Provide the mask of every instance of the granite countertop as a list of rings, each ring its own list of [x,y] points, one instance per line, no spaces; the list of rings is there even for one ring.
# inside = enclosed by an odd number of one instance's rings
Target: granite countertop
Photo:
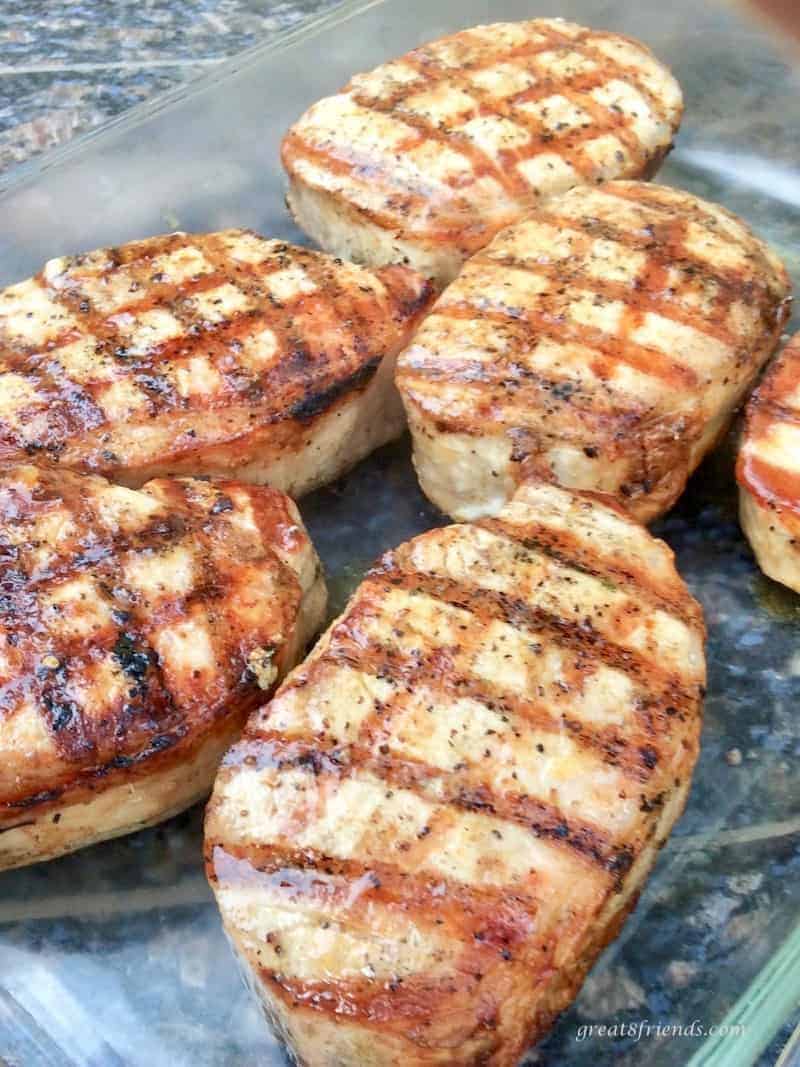
[[[335,0],[64,0],[56,4],[41,0],[5,0],[0,6],[0,172],[101,123],[159,92],[184,83],[245,48],[332,6]]]
[[[184,83],[239,51],[334,5],[334,0],[66,0],[56,4],[40,0],[6,0],[0,8],[0,172],[8,169],[105,121],[161,91]],[[794,1024],[787,1026],[760,1059],[758,1067],[772,1067]]]

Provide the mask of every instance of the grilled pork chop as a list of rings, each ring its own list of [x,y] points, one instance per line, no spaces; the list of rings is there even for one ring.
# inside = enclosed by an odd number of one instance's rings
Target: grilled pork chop
[[[204,235],[173,234],[48,263],[38,276],[0,292],[0,459],[44,456],[65,466],[97,472],[134,487],[163,474],[213,474],[262,481],[297,496],[336,477],[368,452],[401,432],[405,420],[392,381],[394,358],[412,333],[432,294],[428,283],[404,267],[372,273],[312,251],[261,238],[252,232],[234,230]]]
[[[671,551],[615,506],[544,483],[525,483],[496,519],[433,530],[384,555],[305,663],[292,672],[269,705],[258,710],[223,762],[206,816],[207,868],[228,933],[278,1031],[306,1066],[512,1065],[575,995],[588,969],[629,912],[658,850],[683,807],[697,753],[705,669],[702,613],[675,572]]]
[[[744,436],[737,464],[737,477],[740,487],[740,512],[741,522],[763,572],[800,593],[800,334],[796,334],[769,369],[761,384],[748,403]]]
[[[44,466],[11,465],[0,476],[0,869],[35,862],[157,822],[194,803],[209,790],[221,755],[239,734],[247,715],[299,657],[324,615],[325,590],[316,556],[293,503],[280,492],[233,481],[155,480],[138,491],[111,485],[101,478]]]
[[[456,282],[442,295],[407,351],[399,358],[397,378],[414,439],[414,460],[423,490],[438,507],[459,520],[496,513],[530,471],[543,473],[564,485],[614,493],[637,519],[648,521],[667,510],[682,492],[689,475],[716,442],[777,341],[788,310],[789,279],[777,256],[731,213],[684,192],[646,183],[612,181],[596,189],[576,187],[506,230],[467,263]]]
[[[283,144],[282,159],[290,180],[287,203],[298,224],[323,248],[349,259],[373,265],[404,261],[443,284],[453,279],[464,259],[538,203],[578,183],[653,176],[670,146],[682,114],[682,96],[676,81],[643,44],[617,34],[588,29],[556,18],[479,26],[426,45],[353,79],[340,93],[315,103],[290,130]]]

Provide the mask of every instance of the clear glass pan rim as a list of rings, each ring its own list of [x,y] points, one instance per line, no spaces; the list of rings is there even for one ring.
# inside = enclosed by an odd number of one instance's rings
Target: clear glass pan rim
[[[132,127],[160,112],[166,111],[186,100],[224,82],[250,67],[259,64],[272,52],[284,51],[296,43],[304,42],[373,8],[383,5],[387,0],[342,0],[322,14],[304,19],[295,26],[276,33],[269,38],[244,49],[229,59],[221,60],[208,71],[175,88],[162,91],[129,108],[121,114],[75,136],[62,145],[52,147],[41,154],[14,166],[0,177],[0,198],[33,182],[42,174],[82,154],[86,147],[122,129]]]

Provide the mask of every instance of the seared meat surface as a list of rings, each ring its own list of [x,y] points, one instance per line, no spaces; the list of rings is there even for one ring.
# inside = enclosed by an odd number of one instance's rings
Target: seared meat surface
[[[338,620],[267,705],[256,711],[220,769],[206,819],[207,870],[229,934],[274,1025],[306,1067],[482,1064],[511,1067],[572,999],[600,950],[617,933],[684,802],[697,753],[705,672],[702,613],[674,569],[672,552],[616,506],[544,483],[525,483],[496,519],[432,530],[386,554],[367,576]]]
[[[740,487],[740,513],[742,525],[763,572],[800,593],[800,335],[795,335],[770,368],[748,404],[744,436],[737,465],[737,476]]]
[[[521,481],[533,471],[567,486],[613,493],[642,522],[666,512],[682,492],[689,475],[718,440],[776,344],[788,312],[789,277],[777,256],[730,212],[685,192],[642,182],[609,182],[598,188],[575,187],[507,229],[465,265],[457,280],[446,290],[398,363],[398,384],[406,406],[414,442],[414,460],[423,490],[436,505],[458,520],[496,513]]]
[[[67,467],[101,473],[118,482],[136,487],[153,477],[171,474],[234,476],[248,481],[265,482],[296,496],[335,478],[369,451],[400,433],[405,421],[392,381],[395,354],[407,343],[432,294],[429,284],[403,266],[375,273],[245,231],[234,230],[202,235],[173,234],[49,262],[37,277],[0,291],[0,458],[44,457]]]
[[[10,465],[0,478],[0,869],[34,862],[159,821],[199,800],[210,788],[220,756],[238,735],[248,714],[301,655],[324,616],[325,589],[317,559],[294,504],[280,492],[233,481],[155,480],[139,491],[112,485],[101,478],[44,466]]]
[[[373,265],[404,261],[443,284],[452,280],[464,259],[486,244],[496,232],[551,196],[578,184],[593,184],[611,178],[645,178],[654,175],[679,125],[682,111],[681,90],[670,73],[643,44],[617,34],[589,29],[558,19],[479,26],[435,41],[356,77],[339,93],[316,103],[292,126],[283,143],[282,157],[289,179],[288,205],[298,223],[321,247],[349,259]]]

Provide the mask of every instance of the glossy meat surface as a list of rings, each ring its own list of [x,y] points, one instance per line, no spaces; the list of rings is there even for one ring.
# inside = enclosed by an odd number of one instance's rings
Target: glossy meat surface
[[[293,502],[277,491],[236,482],[157,480],[138,491],[112,485],[101,478],[43,466],[11,465],[0,478],[0,868],[45,858],[161,819],[200,798],[210,787],[219,756],[237,735],[247,715],[300,655],[324,615],[325,593],[318,562]]]
[[[643,44],[625,37],[553,18],[479,26],[427,44],[355,78],[338,94],[315,103],[286,134],[281,155],[290,180],[288,204],[299,224],[325,249],[369,265],[403,261],[444,284],[453,279],[463,259],[488,243],[495,233],[550,196],[578,184],[593,184],[611,178],[645,178],[654,175],[679,125],[682,109],[681,90],[670,73]]]
[[[45,458],[67,467],[100,473],[132,487],[161,474],[218,475],[269,483],[296,496],[331,479],[404,428],[403,413],[392,384],[394,357],[409,338],[432,293],[424,280],[402,266],[372,273],[316,252],[261,238],[250,231],[229,230],[205,235],[173,234],[48,262],[39,276],[0,291],[0,459]]]
[[[527,483],[497,519],[430,531],[386,554],[364,580],[340,618],[266,706],[257,711],[220,769],[206,820],[207,868],[228,933],[274,1025],[303,1065],[512,1065],[575,995],[589,966],[624,920],[656,854],[682,808],[697,754],[705,670],[702,614],[675,571],[670,550],[616,507],[542,483]]]
[[[398,380],[414,440],[414,460],[423,490],[438,507],[459,520],[497,513],[521,479],[534,471],[567,486],[613,493],[640,521],[649,521],[666,511],[682,492],[689,475],[724,432],[734,412],[772,352],[788,313],[789,278],[779,258],[730,212],[685,192],[643,182],[609,182],[595,189],[576,187],[507,229],[465,265],[457,280],[446,290],[398,362]]]
[[[748,403],[744,436],[737,465],[737,476],[740,487],[740,511],[742,524],[762,569],[767,575],[800,593],[800,335],[795,335],[769,369],[759,387]]]

